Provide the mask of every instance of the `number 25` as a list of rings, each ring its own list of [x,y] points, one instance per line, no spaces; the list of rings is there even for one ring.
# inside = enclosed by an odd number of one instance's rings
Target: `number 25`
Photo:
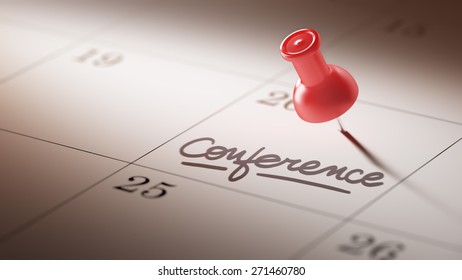
[[[150,179],[146,177],[142,176],[131,176],[128,180],[134,183],[117,186],[113,187],[116,189],[130,193],[134,193],[142,188],[143,189],[140,194],[144,198],[150,199],[154,199],[159,198],[167,194],[166,187],[175,187],[177,186],[169,183],[163,182],[158,183],[153,186],[146,188],[140,187],[146,185],[150,182]]]

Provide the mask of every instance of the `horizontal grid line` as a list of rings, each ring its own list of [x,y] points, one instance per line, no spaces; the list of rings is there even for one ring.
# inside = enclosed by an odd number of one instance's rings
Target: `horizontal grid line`
[[[307,244],[292,254],[291,259],[298,259],[302,257],[307,254],[329,238],[344,227],[369,208],[388,194],[394,190],[398,186],[404,182],[442,154],[458,143],[462,138],[460,138],[427,161],[420,166],[412,172],[400,180],[388,189],[383,192],[376,197],[359,208],[350,215],[342,220],[337,224],[322,234],[317,238]]]
[[[0,131],[10,133],[15,135],[24,137],[40,141],[46,143],[55,145],[73,150],[78,151],[97,156],[125,163],[130,163],[130,161],[128,161],[117,158],[99,153],[79,148],[64,144],[59,143],[54,141],[48,140],[42,138],[36,137],[6,129],[0,127]]]
[[[455,121],[447,119],[440,118],[438,117],[411,111],[405,109],[401,109],[396,107],[385,105],[380,104],[373,102],[372,102],[359,99],[356,101],[365,105],[368,105],[381,108],[408,114],[430,119],[439,121],[449,123],[460,126],[462,126],[462,123],[460,122]]]
[[[103,32],[116,27],[132,19],[133,14],[134,14],[139,10],[135,9],[128,13],[120,15],[101,25],[94,30],[73,40],[69,43],[62,46],[37,59],[31,63],[17,70],[12,72],[8,75],[0,79],[0,85],[2,85],[46,63],[65,53],[66,53],[82,44],[86,41],[90,40],[98,35]]]
[[[8,232],[0,237],[0,244],[7,242],[9,240],[18,234],[29,228],[60,209],[77,198],[86,193],[109,178],[123,170],[127,167],[132,165],[139,160],[173,140],[223,111],[237,103],[244,98],[275,80],[277,76],[283,75],[288,70],[285,70],[278,73],[272,77],[249,90],[231,102],[192,125],[178,134],[174,136],[127,164],[121,168],[99,180],[95,183],[57,204],[46,210],[29,220]],[[52,144],[55,142],[48,141],[44,141]],[[99,154],[89,152],[98,156]],[[84,150],[80,150],[83,152],[88,152]],[[59,146],[65,147],[65,145],[61,145]],[[8,132],[8,130],[2,130]]]
[[[148,167],[137,164],[135,162],[159,148],[187,131],[194,128],[197,124],[184,131],[175,137],[162,144],[135,160],[131,162],[129,162],[100,154],[69,146],[46,140],[26,135],[3,129],[1,130],[23,136],[53,144],[72,149],[111,159],[120,161],[128,164],[97,182],[92,185],[83,191],[85,192],[89,190],[95,186],[99,184],[108,178],[116,174],[123,169],[131,165],[143,167],[153,169],[153,168]],[[457,125],[461,125],[461,123],[454,122],[425,115],[411,112],[404,111],[402,112],[418,115],[422,117],[433,118],[437,120],[449,122]],[[73,200],[81,194],[75,194],[76,197],[72,197],[61,203],[64,205]],[[340,218],[346,218],[342,216],[333,215],[329,216],[336,219]],[[372,103],[367,105],[380,106],[380,104],[374,104]],[[231,106],[235,103],[241,99],[241,98],[236,101],[228,105]],[[390,107],[386,109],[394,110],[396,108]],[[204,181],[197,181],[207,184],[211,184]],[[279,82],[274,80],[273,80],[272,83]],[[300,208],[295,205],[294,204],[294,208]],[[156,170],[160,172],[165,172],[160,170]],[[274,202],[278,200],[273,200],[269,200]],[[255,196],[252,194],[246,194],[248,195]],[[350,222],[354,223],[355,219]],[[305,206],[301,208],[306,209]],[[178,175],[174,176],[182,177]],[[293,206],[285,205],[291,207]],[[206,121],[208,119],[202,121]],[[328,214],[324,213],[328,216]]]
[[[332,213],[314,208],[312,208],[260,195],[238,190],[211,182],[175,173],[141,164],[134,163],[130,165],[152,170],[166,174],[201,183],[249,196],[271,202],[288,207],[321,216],[338,220],[346,219],[346,216]],[[447,242],[429,237],[391,228],[382,225],[356,219],[349,221],[353,224],[364,226],[380,231],[402,236],[409,239],[439,247],[460,253],[462,253],[462,245],[454,243]],[[86,150],[39,138],[5,129],[0,128],[1,131],[28,138],[63,147],[101,157],[106,158],[128,164],[113,174],[113,175],[122,169],[126,168],[131,162],[101,154]],[[458,247],[455,251],[454,247]]]
[[[133,166],[144,168],[173,176],[218,188],[236,193],[253,197],[257,199],[264,200],[284,206],[306,212],[312,214],[341,221],[347,218],[348,216],[333,213],[315,208],[309,207],[262,195],[244,191],[230,187],[184,175],[141,164],[134,163]],[[434,246],[439,247],[458,253],[462,253],[462,245],[454,243],[447,242],[421,235],[414,234],[409,232],[397,230],[377,224],[372,223],[356,219],[352,219],[351,223],[367,227],[379,231],[386,232],[401,236],[421,243],[425,243]]]

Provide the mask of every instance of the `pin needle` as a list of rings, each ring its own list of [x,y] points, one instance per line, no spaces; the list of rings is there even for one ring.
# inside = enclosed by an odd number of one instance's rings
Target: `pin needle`
[[[340,119],[340,117],[335,119],[337,120],[337,121],[340,128],[340,130],[339,130],[341,133],[345,133],[346,131],[344,128]]]

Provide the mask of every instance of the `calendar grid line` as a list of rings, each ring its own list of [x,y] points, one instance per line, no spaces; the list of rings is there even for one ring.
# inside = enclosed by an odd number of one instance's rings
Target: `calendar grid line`
[[[30,64],[16,71],[15,71],[8,75],[0,79],[0,86],[36,68],[61,55],[73,49],[77,46],[81,44],[81,40],[79,39],[78,39],[62,47],[61,47],[54,51],[42,57]]]
[[[266,77],[260,76],[250,73],[238,71],[217,66],[188,60],[180,58],[138,49],[131,46],[121,44],[111,40],[104,40],[96,38],[95,41],[104,44],[116,47],[138,54],[158,58],[177,63],[188,65],[235,76],[252,79],[259,81],[267,79]],[[381,19],[382,18],[402,7],[406,3],[401,3],[402,5],[386,7],[365,20],[347,32],[340,34],[334,38],[325,42],[324,52],[328,53],[330,49],[334,48],[337,44],[343,40],[349,39],[352,35],[363,30],[360,28],[366,28],[370,24]],[[356,102],[387,109],[413,115],[449,123],[458,125],[462,125],[462,122],[452,120],[399,108],[365,100],[359,98]],[[290,83],[286,81],[276,78],[273,82],[283,86],[286,85],[292,87],[294,83]],[[344,35],[348,32],[348,36]],[[294,70],[292,68],[289,72]],[[401,2],[396,2],[397,4]]]
[[[248,96],[252,94],[258,90],[271,83],[278,76],[282,75],[290,70],[290,68],[286,68],[274,76],[263,82],[255,86],[240,96],[224,106],[215,111],[199,121],[195,123],[191,126],[185,129],[179,133],[144,154],[135,159],[132,163],[136,162],[175,139],[189,131],[193,129],[199,125],[210,119],[229,108]]]
[[[359,98],[356,102],[364,104],[381,108],[387,109],[398,112],[404,113],[421,117],[430,119],[444,122],[449,123],[456,125],[462,126],[462,122],[455,121],[447,119],[440,118],[438,117],[420,113],[407,110],[398,108],[392,106],[384,105],[377,103],[360,99]]]
[[[442,118],[435,116],[430,115],[417,112],[399,108],[393,106],[385,105],[374,102],[369,101],[363,99],[358,96],[357,103],[361,103],[362,104],[390,110],[407,114],[421,117],[439,121],[448,123],[462,126],[462,122],[456,121],[449,119]],[[274,81],[281,85],[286,86],[293,86],[293,84],[282,80],[277,80],[279,81]]]
[[[275,87],[280,86],[293,86],[289,82],[282,80],[293,68],[289,66],[283,68],[275,67],[279,71],[274,75],[267,77],[264,75],[252,74],[252,69],[246,74],[247,69],[235,70],[224,65],[216,65],[203,63],[199,60],[178,57],[149,50],[141,50],[136,46],[131,46],[120,40],[114,39],[113,41],[99,38],[107,32],[132,19],[134,17],[126,16],[117,18],[118,24],[110,23],[106,22],[93,31],[72,40],[73,36],[69,36],[59,35],[59,29],[46,31],[45,25],[34,28],[34,26],[27,27],[27,23],[22,24],[21,21],[15,22],[14,18],[10,19],[0,16],[0,24],[9,25],[34,31],[45,34],[49,34],[57,37],[61,36],[68,39],[68,43],[64,44],[29,64],[17,70],[12,72],[0,79],[0,87],[5,84],[35,69],[41,70],[40,67],[67,54],[77,48],[81,48],[86,44],[104,45],[118,47],[121,52],[126,51],[138,59],[138,55],[142,56],[146,59],[152,57],[162,60],[173,62],[179,65],[196,67],[193,71],[202,69],[220,74],[229,75],[228,79],[239,78],[246,78],[255,82],[252,87],[248,86],[245,90],[240,90],[235,93],[236,98],[228,102],[222,102],[226,105],[217,106],[210,108],[206,111],[205,117],[191,118],[183,125],[181,129],[174,130],[169,134],[162,136],[154,148],[150,142],[140,150],[135,153],[130,153],[128,159],[133,156],[134,160],[125,160],[107,154],[115,154],[112,149],[107,150],[106,154],[98,153],[97,150],[101,150],[97,144],[94,151],[78,147],[79,143],[65,137],[61,140],[53,141],[57,136],[40,133],[41,137],[32,136],[27,134],[28,129],[23,129],[25,133],[18,131],[14,131],[14,126],[7,125],[4,129],[0,127],[0,132],[9,133],[21,137],[29,138],[31,140],[38,141],[58,147],[84,153],[104,159],[120,162],[120,164],[113,162],[114,167],[98,174],[92,179],[79,184],[82,189],[78,188],[72,191],[62,199],[49,200],[44,208],[27,217],[15,227],[3,234],[0,234],[0,246],[10,241],[12,241],[6,248],[10,245],[14,245],[16,240],[12,240],[23,232],[27,231],[26,236],[38,229],[51,220],[55,222],[55,218],[64,212],[85,201],[109,183],[102,184],[106,181],[111,181],[121,176],[116,174],[125,174],[124,170],[131,167],[137,167],[155,171],[165,174],[199,183],[198,187],[207,186],[242,195],[255,199],[267,202],[274,206],[278,205],[301,211],[307,213],[300,216],[305,217],[310,217],[310,215],[328,218],[334,220],[323,231],[319,230],[320,234],[314,233],[311,239],[305,237],[301,238],[289,252],[295,248],[300,248],[287,257],[290,259],[298,259],[304,257],[319,246],[323,246],[326,240],[331,241],[331,238],[337,236],[337,233],[349,225],[356,225],[375,230],[384,233],[390,233],[414,241],[420,242],[425,249],[425,244],[434,246],[434,250],[438,251],[436,247],[457,253],[462,253],[462,245],[456,243],[460,240],[445,241],[439,234],[433,235],[426,232],[425,235],[420,235],[412,230],[407,231],[393,228],[393,226],[388,226],[389,223],[372,220],[371,221],[358,219],[365,212],[374,205],[410,178],[416,174],[426,173],[424,172],[419,172],[422,168],[429,169],[426,166],[445,153],[458,143],[462,143],[462,132],[458,130],[462,124],[458,119],[458,115],[449,114],[449,118],[442,118],[430,115],[432,114],[445,116],[447,114],[431,111],[429,116],[424,110],[417,108],[416,111],[423,111],[420,113],[398,108],[388,105],[384,105],[371,101],[358,99],[357,102],[364,106],[359,106],[361,110],[369,111],[374,110],[379,111],[380,114],[397,116],[401,113],[412,116],[420,122],[425,122],[421,118],[438,122],[432,122],[442,131],[447,133],[434,138],[441,142],[439,145],[434,147],[436,151],[444,149],[427,161],[433,154],[426,154],[416,158],[407,170],[413,171],[403,178],[396,177],[393,184],[387,189],[379,194],[354,205],[354,208],[346,208],[350,211],[338,211],[328,212],[333,209],[328,208],[318,207],[314,204],[304,203],[309,206],[306,206],[302,203],[293,202],[289,199],[285,200],[283,196],[273,197],[267,192],[249,192],[244,189],[237,189],[225,184],[221,185],[220,182],[214,183],[212,179],[197,175],[198,178],[193,178],[197,174],[193,173],[188,175],[178,174],[174,172],[180,172],[169,164],[158,166],[166,170],[163,170],[148,165],[157,166],[141,159],[148,157],[147,161],[156,156],[159,149],[159,154],[164,156],[165,149],[171,152],[170,148],[174,148],[171,142],[176,143],[175,139],[182,138],[190,134],[188,132],[197,130],[201,131],[205,123],[208,128],[210,119],[213,125],[215,122],[215,117],[233,106],[239,107],[239,104],[245,99],[254,96],[264,88],[270,85]],[[408,4],[409,1],[401,2],[396,1],[380,9],[376,9],[372,12],[367,13],[368,16],[363,16],[344,32],[336,33],[336,36],[325,42],[326,46],[323,50],[328,51],[336,47],[337,44],[354,36],[358,37],[356,33],[359,33],[368,28],[371,24],[388,16],[393,12]],[[366,105],[381,109],[367,109]],[[143,154],[146,148],[153,148]],[[71,145],[63,144],[66,142],[75,143]],[[36,75],[36,71],[33,71],[30,76]],[[457,138],[457,140],[450,145],[448,144]],[[440,211],[443,205],[436,208]],[[406,128],[407,122],[401,128]],[[402,114],[402,118],[409,118]],[[122,73],[127,70],[122,68]],[[30,75],[25,75],[27,80]],[[58,215],[52,215],[58,211]],[[418,135],[421,131],[416,130]],[[418,168],[414,170],[415,166],[419,166]],[[32,228],[38,224],[37,228]],[[142,133],[135,133],[138,134],[142,136]],[[128,69],[129,72],[134,69]],[[50,219],[44,222],[46,218]],[[39,30],[44,27],[43,31]],[[45,139],[50,136],[49,140]],[[447,123],[446,127],[443,123]],[[124,146],[121,148],[129,148]],[[127,186],[130,186],[127,181]]]
[[[354,219],[362,213],[380,200],[395,189],[402,183],[415,174],[430,163],[459,142],[462,138],[459,139],[434,156],[416,169],[412,172],[400,180],[388,189],[380,194],[378,196],[364,204],[363,206],[359,208],[350,215],[312,241],[307,244],[295,252],[290,257],[290,259],[300,259],[318,246],[330,237],[348,224]]]
[[[77,198],[86,193],[107,179],[113,176],[146,156],[180,136],[197,126],[225,110],[254,92],[270,83],[279,76],[290,70],[290,68],[286,68],[286,69],[278,73],[273,77],[262,83],[261,83],[249,90],[233,101],[224,106],[197,122],[191,126],[162,143],[124,166],[99,180],[83,190],[80,191],[59,203],[51,207],[29,220],[8,232],[0,237],[0,244],[4,243],[42,220],[60,209]]]
[[[135,166],[155,171],[166,174],[185,179],[200,183],[205,184],[225,190],[233,192],[263,200],[281,205],[295,209],[322,216],[329,218],[340,220],[345,218],[345,216],[340,215],[321,210],[315,208],[304,206],[286,201],[281,200],[270,197],[249,192],[211,182],[172,172],[141,164],[134,163],[133,166]]]
[[[392,234],[404,237],[412,240],[431,245],[446,249],[447,250],[462,254],[462,245],[437,239],[422,235],[420,235],[405,231],[369,222],[357,219],[354,219],[349,222],[356,225],[367,227],[375,230]]]
[[[83,190],[74,196],[76,198],[102,182],[112,176],[131,165],[163,173],[204,184],[252,197],[294,209],[297,209],[309,213],[333,219],[340,220],[347,218],[346,216],[332,213],[310,207],[304,206],[273,198],[251,193],[214,183],[164,170],[137,163],[133,163],[120,159],[82,149],[35,137],[9,130],[0,128],[1,131],[36,140],[70,149],[113,160],[125,163],[127,163],[127,165],[114,172],[109,176],[94,184],[87,189]],[[462,253],[462,246],[436,239],[403,231],[356,219],[352,219],[350,223],[368,227],[369,228],[402,236],[414,240],[453,251],[458,253]],[[11,237],[39,221],[43,217],[40,216],[14,231],[0,238],[0,243],[5,242]],[[60,207],[56,206],[53,211],[53,212],[64,206],[64,204]]]
[[[0,245],[7,242],[14,237],[42,220],[63,207],[77,198],[88,192],[96,186],[110,177],[116,174],[131,164],[127,164],[101,179],[94,183],[88,187],[80,191],[60,202],[40,213],[36,216],[0,236]]]
[[[269,80],[259,85],[258,86],[222,108],[211,115],[185,130],[172,138],[129,163],[127,161],[104,155],[74,147],[35,137],[5,129],[0,129],[0,130],[22,136],[46,142],[52,144],[84,152],[114,160],[120,161],[128,164],[93,184],[89,187],[75,195],[69,198],[52,208],[8,233],[0,238],[0,243],[4,242],[19,233],[46,217],[89,190],[131,165],[134,165],[152,169],[152,168],[135,163],[137,161],[144,157],[176,138],[190,130],[214,116],[220,112],[240,101],[242,99],[253,93],[260,88],[270,83],[285,72],[291,71],[289,67],[279,73]],[[319,214],[323,212],[311,211],[310,212]],[[331,215],[328,213],[324,213],[321,215]],[[334,215],[329,217],[339,218]]]
[[[220,66],[204,63],[197,61],[192,61],[185,58],[177,57],[163,53],[158,53],[138,48],[118,42],[112,40],[97,38],[92,41],[100,44],[131,52],[140,55],[151,57],[162,60],[179,64],[195,67],[206,70],[225,74],[234,76],[235,77],[245,78],[261,82],[267,80],[272,77],[266,77],[257,75],[253,73],[240,71]],[[272,82],[283,83],[284,81],[275,80]],[[285,67],[278,70],[286,69],[288,67]]]
[[[130,161],[103,154],[93,151],[85,149],[54,141],[41,138],[23,133],[0,127],[0,131],[2,131],[33,139],[64,147],[75,150],[87,153],[106,158],[126,163],[130,163]],[[456,125],[462,125],[462,123],[457,122],[432,116],[418,113],[389,106],[387,106],[376,103],[358,99],[357,102],[363,104],[399,112],[416,116],[424,118],[427,118]],[[289,71],[288,68],[282,71]]]
[[[58,57],[81,45],[102,33],[108,30],[114,29],[120,25],[124,24],[129,21],[134,19],[132,16],[136,13],[143,12],[143,9],[140,7],[127,14],[122,15],[112,20],[85,34],[65,45],[60,47],[25,66],[19,69],[0,79],[0,86],[32,70],[37,68]]]
[[[28,135],[23,133],[13,131],[8,129],[0,128],[0,132],[1,131],[24,137],[31,139],[36,140],[50,144],[51,144],[65,148],[85,153],[96,156],[121,162],[125,163],[129,163],[131,162],[125,160],[106,155],[99,153],[80,148],[56,142],[33,136]]]
[[[70,31],[63,31],[49,28],[40,26],[38,26],[35,24],[31,24],[15,19],[6,17],[2,15],[1,17],[0,15],[0,24],[5,25],[11,27],[15,27],[20,28],[26,30],[37,32],[41,34],[44,34],[57,37],[61,37],[70,39],[72,38],[79,37],[79,34],[75,33],[74,32],[71,36],[65,33]]]
[[[155,171],[185,179],[219,188],[228,191],[248,196],[280,205],[306,212],[312,214],[341,221],[347,218],[348,216],[336,214],[318,209],[297,204],[257,194],[244,191],[199,179],[156,168],[141,164],[134,163],[133,165]],[[410,233],[404,231],[400,231],[356,219],[352,219],[350,223],[363,226],[380,231],[402,236],[419,242],[428,244],[449,250],[458,253],[462,253],[462,245],[461,245],[427,237]]]
[[[143,50],[112,40],[97,38],[93,41],[100,43],[120,48],[134,53],[148,56],[162,59],[182,64],[198,67],[203,69],[210,70],[231,75],[263,81],[272,77],[259,76],[255,74],[247,72],[242,72],[220,66],[203,63],[196,61],[187,60],[187,59],[165,54],[156,53],[151,51]],[[347,31],[343,33],[338,34],[333,38],[323,43],[325,45],[323,48],[326,53],[337,44],[349,38],[349,37],[365,28],[370,24],[376,21],[399,8],[399,6],[396,7],[390,6],[375,12],[372,16],[368,17]],[[292,86],[294,85],[277,78],[272,82]],[[348,33],[348,37],[344,35]],[[291,67],[288,68],[293,71]],[[283,74],[279,75],[283,77]]]

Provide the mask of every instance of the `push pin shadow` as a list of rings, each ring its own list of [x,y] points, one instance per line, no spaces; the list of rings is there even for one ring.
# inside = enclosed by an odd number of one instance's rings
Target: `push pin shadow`
[[[282,43],[280,49],[283,58],[293,64],[298,75],[299,79],[294,87],[293,100],[295,109],[299,117],[305,121],[313,123],[319,123],[337,119],[340,129],[342,133],[346,132],[339,118],[343,114],[352,107],[356,100],[358,95],[358,87],[353,77],[344,69],[338,66],[326,63],[320,50],[321,40],[320,36],[314,29],[303,29],[290,34]]]

